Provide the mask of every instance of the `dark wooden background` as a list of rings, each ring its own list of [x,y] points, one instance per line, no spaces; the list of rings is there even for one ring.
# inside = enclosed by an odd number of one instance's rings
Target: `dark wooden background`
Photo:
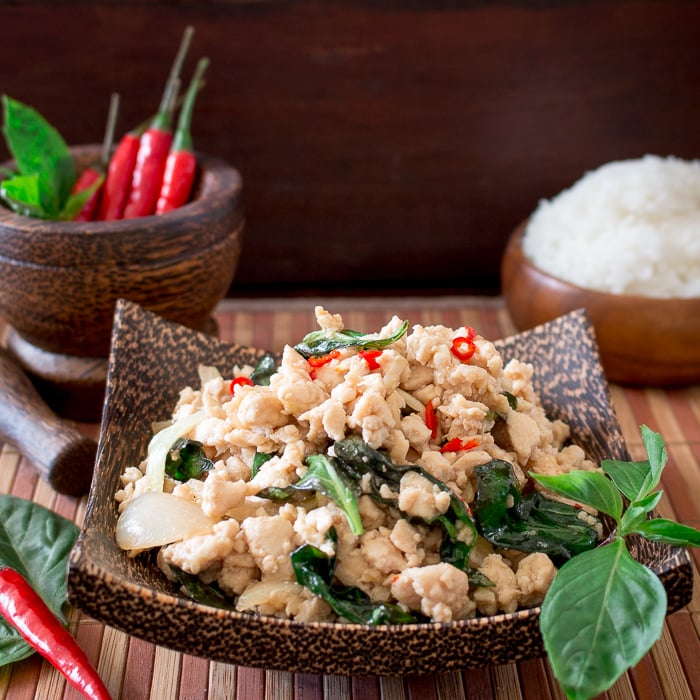
[[[700,155],[700,3],[694,0],[424,1],[279,1],[149,2],[18,2],[0,5],[0,91],[38,108],[71,143],[100,141],[111,91],[121,93],[120,133],[155,111],[170,62],[187,23],[196,29],[184,75],[187,80],[198,57],[210,56],[206,90],[200,96],[193,126],[197,148],[223,157],[243,172],[248,223],[241,262],[231,295],[384,292],[456,292],[492,294],[499,292],[499,262],[508,234],[545,197],[550,197],[605,161],[653,153],[691,158]]]

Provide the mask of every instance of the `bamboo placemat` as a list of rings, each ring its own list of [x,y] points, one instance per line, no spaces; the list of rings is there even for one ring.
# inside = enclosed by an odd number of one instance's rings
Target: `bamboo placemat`
[[[352,677],[294,674],[241,667],[214,662],[165,649],[112,629],[73,610],[70,616],[71,630],[88,654],[116,700],[225,700],[456,700],[460,698],[486,700],[543,700],[564,698],[546,660],[541,659],[471,671],[419,677]],[[313,306],[320,302],[332,312],[341,312],[348,327],[369,331],[381,327],[394,313],[419,324],[472,325],[485,336],[493,339],[513,334],[514,328],[499,298],[448,297],[438,298],[306,299],[225,300],[215,311],[221,338],[244,345],[272,349],[297,340],[315,327]],[[632,457],[640,460],[644,454],[638,427],[644,423],[663,434],[670,456],[662,484],[665,494],[659,508],[660,514],[700,528],[700,386],[670,390],[625,388],[613,385],[610,392]],[[605,696],[612,700],[647,699],[689,700],[700,697],[700,604],[697,571],[700,566],[700,552],[693,551],[695,574],[694,598],[688,608],[667,618],[662,638],[636,668],[625,674]],[[31,499],[81,524],[86,500],[59,495],[37,477],[31,465],[11,446],[0,443],[0,491]],[[37,656],[0,669],[0,700],[69,700],[80,697],[50,665]],[[96,425],[80,425],[87,432],[96,436]]]

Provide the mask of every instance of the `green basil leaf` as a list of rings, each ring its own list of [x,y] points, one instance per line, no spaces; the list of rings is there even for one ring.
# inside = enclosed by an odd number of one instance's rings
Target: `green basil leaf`
[[[258,492],[257,496],[276,501],[282,501],[305,498],[309,491],[315,491],[321,493],[338,505],[343,511],[353,533],[360,536],[364,531],[359,509],[358,500],[360,491],[359,484],[354,483],[336,468],[336,461],[324,455],[309,455],[305,461],[309,468],[302,478],[287,487],[269,487]]]
[[[4,122],[3,131],[9,151],[14,159],[19,173],[23,175],[38,174],[42,208],[49,217],[56,217],[62,209],[71,192],[76,177],[74,160],[67,145],[57,130],[52,126],[34,109],[4,95],[3,99],[4,113]]]
[[[360,332],[348,329],[324,329],[312,332],[306,335],[299,344],[295,345],[294,349],[306,358],[325,355],[337,349],[352,347],[368,349],[381,349],[400,339],[408,329],[409,323],[406,319],[395,333],[388,337],[380,338],[376,333],[370,334],[364,334]]]
[[[2,181],[0,185],[0,196],[11,209],[21,215],[36,218],[46,218],[41,202],[39,175],[18,175]]]
[[[565,474],[555,475],[541,475],[530,473],[531,477],[540,484],[558,495],[592,507],[617,519],[621,516],[623,504],[620,494],[613,483],[603,473],[583,470],[575,470]]]
[[[266,354],[259,360],[250,376],[251,381],[257,385],[269,386],[270,382],[270,378],[277,370],[277,363],[275,357],[269,354]]]
[[[62,609],[66,599],[66,576],[69,553],[77,538],[78,528],[74,523],[31,501],[8,495],[0,495],[0,564],[12,568],[22,575],[44,600],[57,617],[65,622]],[[0,665],[8,664],[31,655],[34,651],[20,636],[17,631],[0,617]]]
[[[666,543],[672,545],[683,547],[691,546],[700,547],[700,531],[694,528],[680,524],[670,520],[661,518],[647,520],[637,525],[634,531],[648,540]]]
[[[335,557],[329,557],[314,546],[306,544],[293,551],[290,555],[297,582],[327,602],[337,614],[352,622],[371,625],[390,624],[404,624],[428,621],[421,613],[407,612],[395,604],[371,601],[367,595],[358,588],[339,585],[334,583]]]
[[[182,438],[177,440],[166,455],[165,468],[166,473],[173,478],[183,482],[192,479],[203,479],[214,466],[214,462],[206,457],[201,442]]]
[[[653,431],[646,425],[641,425],[641,431],[642,437],[650,468],[649,476],[644,487],[644,492],[640,495],[645,495],[657,487],[660,481],[661,475],[667,461],[667,451],[663,439],[660,434]]]
[[[637,500],[644,492],[650,470],[649,461],[644,461],[634,462],[630,461],[610,460],[603,460],[601,463],[601,468],[611,479],[620,492],[631,502]]]
[[[276,455],[273,453],[265,453],[257,451],[254,456],[251,471],[251,478],[254,478],[258,473],[260,469],[264,464]]]
[[[647,520],[649,515],[653,510],[661,499],[663,495],[663,491],[658,491],[630,504],[619,521],[619,532],[622,537],[637,531],[639,524]]]
[[[504,461],[495,459],[474,469],[477,480],[477,492],[472,508],[477,527],[484,538],[496,546],[526,552],[543,552],[556,559],[567,559],[596,546],[598,535],[592,515],[588,520],[582,520],[580,510],[570,505],[547,498],[537,491],[521,495],[512,465]]]
[[[624,540],[620,539],[571,559],[559,570],[543,602],[540,618],[540,626],[546,650],[555,675],[570,698],[591,698],[608,689],[624,671],[638,663],[660,637],[666,612],[666,594],[663,586],[656,575],[631,557],[625,546]]]

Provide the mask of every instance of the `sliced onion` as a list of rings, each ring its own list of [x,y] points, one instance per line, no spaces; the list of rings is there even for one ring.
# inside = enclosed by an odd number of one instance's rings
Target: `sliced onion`
[[[252,610],[264,605],[271,605],[274,609],[279,610],[283,609],[291,598],[298,597],[304,590],[303,586],[294,582],[286,581],[262,581],[249,585],[238,598],[236,602],[236,610],[241,611]]]
[[[201,384],[203,386],[210,381],[214,379],[218,379],[222,377],[222,376],[217,367],[201,364],[198,367],[198,373]]]
[[[146,492],[134,497],[126,506],[120,515],[116,527],[116,541],[119,547],[125,550],[142,550],[165,545],[195,536],[212,533],[213,521],[205,515],[197,503],[179,498],[171,494],[162,492]]]
[[[205,413],[201,411],[183,417],[154,435],[148,446],[148,455],[145,475],[148,483],[148,490],[159,492],[163,490],[166,457],[176,440],[182,437],[199,424],[204,417]]]
[[[412,394],[400,388],[396,390],[404,400],[407,406],[416,411],[419,412],[425,409],[425,406],[416,398]]]

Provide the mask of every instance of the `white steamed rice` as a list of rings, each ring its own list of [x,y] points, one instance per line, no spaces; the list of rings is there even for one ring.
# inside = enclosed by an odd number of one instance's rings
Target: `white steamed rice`
[[[571,187],[550,200],[542,200],[530,220],[523,239],[523,252],[536,266],[553,275],[582,287],[619,294],[634,294],[655,297],[700,297],[700,161],[686,161],[673,157],[647,156],[643,158],[612,162],[586,174]]]

